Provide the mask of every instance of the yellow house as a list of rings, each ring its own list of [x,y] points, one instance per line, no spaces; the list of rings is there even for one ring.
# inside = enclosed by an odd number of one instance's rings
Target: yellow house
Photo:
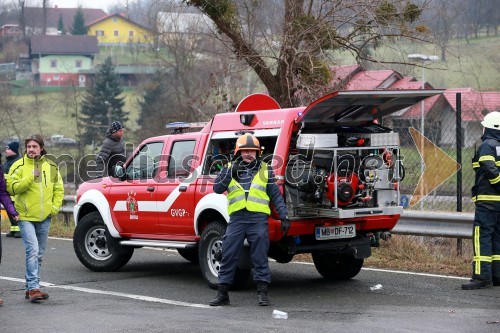
[[[152,32],[148,29],[119,14],[112,14],[100,18],[87,24],[88,30],[87,35],[96,36],[98,40],[99,45],[115,45],[138,44],[149,44],[152,40]]]

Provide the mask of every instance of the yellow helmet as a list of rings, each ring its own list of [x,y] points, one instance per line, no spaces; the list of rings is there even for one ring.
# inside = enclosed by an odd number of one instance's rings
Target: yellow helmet
[[[234,154],[235,155],[237,154],[239,150],[255,150],[260,152],[260,144],[257,138],[256,138],[252,135],[249,133],[245,133],[245,134],[241,136],[237,139],[235,147]]]
[[[485,128],[489,128],[493,129],[500,130],[500,112],[496,111],[488,113],[485,117],[483,121],[481,123]]]

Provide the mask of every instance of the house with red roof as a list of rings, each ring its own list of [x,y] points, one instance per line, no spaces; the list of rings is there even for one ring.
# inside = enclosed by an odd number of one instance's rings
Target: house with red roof
[[[46,35],[57,35],[61,33],[58,30],[59,20],[62,19],[64,31],[68,32],[73,25],[74,17],[79,8],[60,8],[57,6],[46,8],[46,19],[44,20],[43,8],[39,7],[24,7],[24,15],[25,31],[27,36],[37,35],[42,34],[44,23],[46,27]],[[85,23],[91,22],[107,15],[108,14],[101,9],[89,8],[81,8],[84,17]]]
[[[413,127],[420,130],[422,115],[424,116],[424,135],[434,143],[440,146],[456,146],[456,140],[456,105],[457,93],[461,94],[462,126],[462,144],[466,147],[472,147],[482,135],[482,127],[480,123],[486,113],[493,111],[500,111],[500,92],[478,92],[471,88],[455,88],[446,90],[443,94],[431,97],[413,106],[395,113],[383,120],[384,125],[391,128],[400,133],[401,143],[413,142],[409,135],[408,128]],[[344,66],[335,66],[331,68],[333,78],[330,85],[336,89],[349,90],[407,89],[422,89],[422,82],[413,77],[405,76],[393,70],[365,70],[359,65],[346,65]],[[424,82],[424,89],[435,89],[429,82]]]
[[[9,38],[12,39],[17,40],[21,38],[22,36],[22,31],[19,26],[18,24],[6,24],[0,27],[0,38],[5,39]]]

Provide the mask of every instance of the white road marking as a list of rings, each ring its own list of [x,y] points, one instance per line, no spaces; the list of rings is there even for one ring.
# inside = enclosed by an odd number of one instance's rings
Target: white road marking
[[[413,275],[431,277],[445,278],[456,279],[464,280],[468,280],[471,278],[460,277],[456,276],[442,275],[427,273],[423,273],[407,271],[387,270],[388,269],[367,268],[362,267],[362,270],[373,271],[384,272],[389,273],[400,274]],[[297,262],[299,261],[290,263],[295,264],[314,265],[313,263],[305,262]]]
[[[40,285],[44,287],[55,288],[78,291],[87,293],[107,295],[120,297],[133,299],[142,301],[158,303],[180,306],[189,307],[210,309],[208,308],[216,308],[208,305],[192,303],[183,302],[159,298],[139,295],[108,291],[99,290],[87,288],[73,286],[61,285],[57,285],[50,283],[45,282],[41,282]],[[24,284],[25,280],[22,279],[0,276],[0,279],[5,280],[22,283]]]
[[[159,298],[139,295],[93,289],[73,286],[57,285],[45,282],[41,282],[40,284],[45,287],[71,290],[94,294],[100,294],[121,297],[143,301],[188,307],[201,308],[218,308],[202,304],[183,302]],[[391,270],[371,268],[361,268],[364,270],[400,274],[423,276],[431,277],[455,279],[464,280],[468,280],[469,278],[425,273]],[[0,280],[4,280],[22,283],[24,284],[25,280],[23,279],[0,276]],[[178,250],[161,249],[145,247],[146,249],[176,252]],[[314,265],[313,263],[305,262],[291,262],[291,264]],[[69,241],[73,240],[68,238],[48,237],[52,239]],[[270,261],[274,261],[271,258]]]
[[[385,272],[389,273],[402,274],[413,275],[431,277],[446,278],[453,279],[466,280],[470,280],[470,278],[461,277],[455,276],[443,275],[427,273],[412,272],[404,271],[388,270],[384,269],[368,268],[362,268],[362,270],[373,271]]]

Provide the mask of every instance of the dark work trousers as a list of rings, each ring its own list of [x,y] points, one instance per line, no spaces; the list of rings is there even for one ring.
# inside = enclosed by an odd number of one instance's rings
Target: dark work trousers
[[[268,223],[267,222],[241,223],[235,222],[229,223],[223,240],[222,249],[222,257],[220,270],[218,276],[219,284],[232,284],[235,273],[244,244],[245,237],[250,245],[251,262],[253,267],[253,282],[264,282],[269,284],[271,280],[271,275],[268,262],[269,239],[268,234]]]
[[[476,207],[473,229],[473,247],[474,251],[472,279],[493,280],[491,279],[500,280],[500,212],[490,210],[480,206]]]

